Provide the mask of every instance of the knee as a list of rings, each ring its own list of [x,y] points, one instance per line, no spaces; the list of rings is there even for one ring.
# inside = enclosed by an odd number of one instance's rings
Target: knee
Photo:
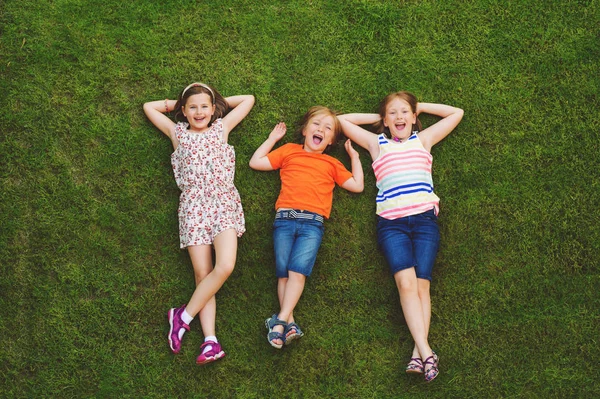
[[[418,289],[418,293],[420,298],[428,298],[430,295],[430,291],[428,285],[427,287],[423,286],[419,286]]]
[[[210,270],[203,270],[201,271],[195,270],[194,273],[196,284],[200,283],[210,272]]]
[[[215,273],[219,276],[224,280],[228,278],[232,273],[234,269],[235,265],[235,261],[230,261],[226,262],[223,262],[216,265],[213,271]]]
[[[306,278],[303,274],[295,272],[291,272],[290,270],[288,280],[294,282],[298,282],[302,283],[305,282]]]
[[[400,295],[406,295],[417,294],[418,290],[416,281],[412,281],[412,279],[400,279],[397,283],[397,285]]]

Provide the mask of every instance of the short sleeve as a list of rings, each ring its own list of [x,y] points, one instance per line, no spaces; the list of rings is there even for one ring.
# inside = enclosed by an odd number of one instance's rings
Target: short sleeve
[[[270,152],[267,156],[271,165],[275,169],[280,169],[286,156],[290,153],[290,144],[286,144]]]
[[[215,120],[214,120],[211,127],[215,129],[217,132],[222,133],[223,131],[223,125],[222,120],[223,119],[219,118]]]
[[[334,158],[334,179],[337,185],[342,186],[346,181],[352,177],[353,177],[353,174],[349,171],[346,168],[340,161]]]
[[[189,124],[184,122],[178,122],[175,126],[175,131],[177,139],[180,140],[182,136],[185,132],[186,131]]]

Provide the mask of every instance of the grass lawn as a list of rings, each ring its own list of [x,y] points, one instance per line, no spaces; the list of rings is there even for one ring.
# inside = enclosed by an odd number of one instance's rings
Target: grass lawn
[[[0,5],[0,371],[0,397],[363,398],[565,398],[600,397],[600,264],[599,206],[600,202],[600,3],[596,1],[363,1],[222,1],[4,0]],[[247,161],[279,120],[291,126],[313,105],[327,105],[341,112],[374,112],[381,98],[395,90],[412,90],[421,101],[446,103],[466,110],[459,128],[433,149],[436,191],[441,200],[440,226],[442,241],[432,284],[433,311],[430,342],[440,357],[440,376],[430,384],[403,372],[414,346],[401,312],[396,288],[376,244],[374,202],[376,190],[368,153],[360,150],[366,189],[359,195],[336,189],[333,208],[315,268],[294,315],[307,335],[281,352],[268,346],[263,321],[277,309],[271,231],[279,174],[252,171]],[[245,209],[247,232],[240,240],[236,270],[218,293],[217,331],[228,357],[204,368],[194,365],[202,335],[196,319],[179,355],[169,353],[166,311],[187,301],[194,288],[192,266],[186,251],[179,250],[177,211],[179,193],[170,165],[171,143],[143,116],[142,103],[175,96],[193,80],[213,84],[224,95],[255,94],[257,105],[229,137],[237,153],[236,183]],[[349,159],[341,146],[333,154],[349,167]],[[426,127],[436,120],[427,116],[421,118]]]

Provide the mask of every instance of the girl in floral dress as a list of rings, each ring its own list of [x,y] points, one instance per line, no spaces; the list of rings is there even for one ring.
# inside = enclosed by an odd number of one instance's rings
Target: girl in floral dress
[[[244,119],[254,105],[254,95],[241,95],[224,98],[213,88],[202,83],[193,83],[184,89],[177,100],[161,100],[145,103],[143,109],[149,120],[172,141],[174,151],[170,157],[177,184],[181,191],[179,209],[179,231],[181,248],[187,248],[194,268],[196,288],[188,303],[178,308],[169,309],[168,316],[170,327],[168,339],[171,350],[175,353],[180,352],[182,335],[188,330],[190,322],[198,314],[206,341],[201,345],[197,363],[203,364],[218,360],[226,355],[215,335],[216,304],[215,295],[235,268],[237,250],[237,240],[245,231],[244,216],[239,194],[233,183],[235,168],[235,153],[233,147],[227,143],[229,132]],[[174,110],[177,124],[165,115]],[[216,261],[213,268],[212,253],[214,247]]]

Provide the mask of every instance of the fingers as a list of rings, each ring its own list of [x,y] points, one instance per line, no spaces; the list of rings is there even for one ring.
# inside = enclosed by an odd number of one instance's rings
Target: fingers
[[[287,129],[285,123],[283,122],[281,122],[276,125],[271,133],[271,136],[276,138],[278,139],[282,138],[285,134]]]
[[[347,139],[344,145],[346,150],[348,154],[352,156],[354,155],[358,155],[358,152],[353,148],[352,143],[350,139]]]
[[[344,145],[347,152],[349,153],[354,150],[352,146],[351,141],[350,139],[347,139]]]

